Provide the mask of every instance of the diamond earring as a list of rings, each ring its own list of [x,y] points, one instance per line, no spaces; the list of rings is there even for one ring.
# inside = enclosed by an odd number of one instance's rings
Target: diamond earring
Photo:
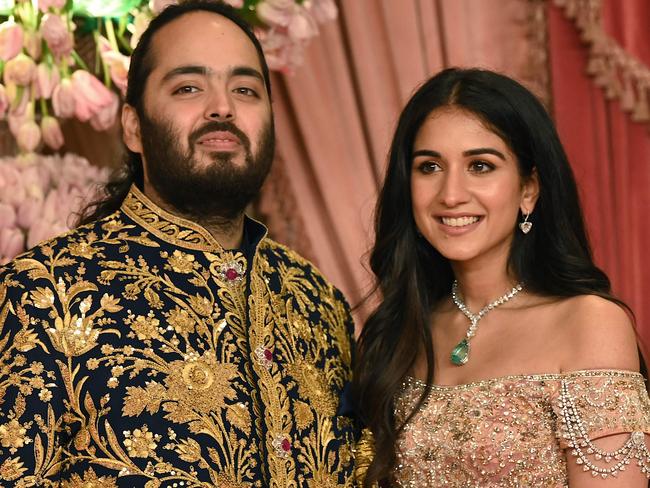
[[[523,221],[519,223],[519,227],[523,234],[528,234],[532,228],[533,226],[532,222],[528,221],[530,214],[531,213],[526,213],[525,216],[524,221]]]

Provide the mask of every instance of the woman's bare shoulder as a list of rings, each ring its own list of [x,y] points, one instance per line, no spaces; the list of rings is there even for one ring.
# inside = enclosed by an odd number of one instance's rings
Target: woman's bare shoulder
[[[562,360],[561,371],[570,371],[584,369],[596,369],[601,368],[610,369],[639,370],[636,334],[630,314],[620,305],[610,300],[594,295],[581,295],[560,301],[557,308],[558,318],[556,331],[561,331],[563,338],[560,354]]]

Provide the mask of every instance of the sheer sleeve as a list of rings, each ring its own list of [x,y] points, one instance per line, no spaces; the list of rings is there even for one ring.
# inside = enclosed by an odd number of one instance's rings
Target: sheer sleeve
[[[571,458],[594,476],[608,477],[616,475],[631,465],[638,466],[645,474],[650,475],[650,455],[645,440],[645,434],[650,433],[650,404],[643,377],[637,373],[622,371],[584,371],[567,375],[561,382],[553,406],[558,419],[557,434],[562,448],[566,450],[569,463]],[[612,451],[604,451],[593,442],[603,437],[622,433],[630,434],[619,447]]]

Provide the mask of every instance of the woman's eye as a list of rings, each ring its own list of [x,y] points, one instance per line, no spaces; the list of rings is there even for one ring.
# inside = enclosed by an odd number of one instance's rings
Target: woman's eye
[[[476,173],[486,173],[491,171],[494,169],[494,165],[485,161],[479,161],[481,160],[477,161],[473,161],[470,165],[470,171]]]
[[[432,161],[427,161],[420,163],[418,166],[418,170],[423,174],[430,174],[441,170],[440,166],[436,163]]]

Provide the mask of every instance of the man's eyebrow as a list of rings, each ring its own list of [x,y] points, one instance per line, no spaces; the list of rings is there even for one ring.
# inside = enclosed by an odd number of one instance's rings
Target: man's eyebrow
[[[196,74],[206,76],[212,73],[212,70],[204,66],[194,65],[186,65],[177,67],[169,71],[163,76],[162,81],[165,82],[177,76],[188,74]]]
[[[503,153],[495,149],[491,148],[478,148],[469,150],[463,152],[463,156],[475,156],[483,154],[491,154],[500,158],[505,161],[507,157]]]
[[[184,65],[172,69],[163,76],[162,81],[165,82],[177,76],[189,74],[194,74],[204,76],[208,76],[214,73],[212,69],[205,66],[197,65]],[[265,81],[261,72],[254,68],[247,66],[237,66],[231,69],[228,72],[229,77],[238,76],[247,76],[255,78],[264,83]]]
[[[249,66],[236,66],[230,71],[230,76],[247,76],[252,77],[257,79],[264,84],[265,81],[263,75],[256,69]]]

